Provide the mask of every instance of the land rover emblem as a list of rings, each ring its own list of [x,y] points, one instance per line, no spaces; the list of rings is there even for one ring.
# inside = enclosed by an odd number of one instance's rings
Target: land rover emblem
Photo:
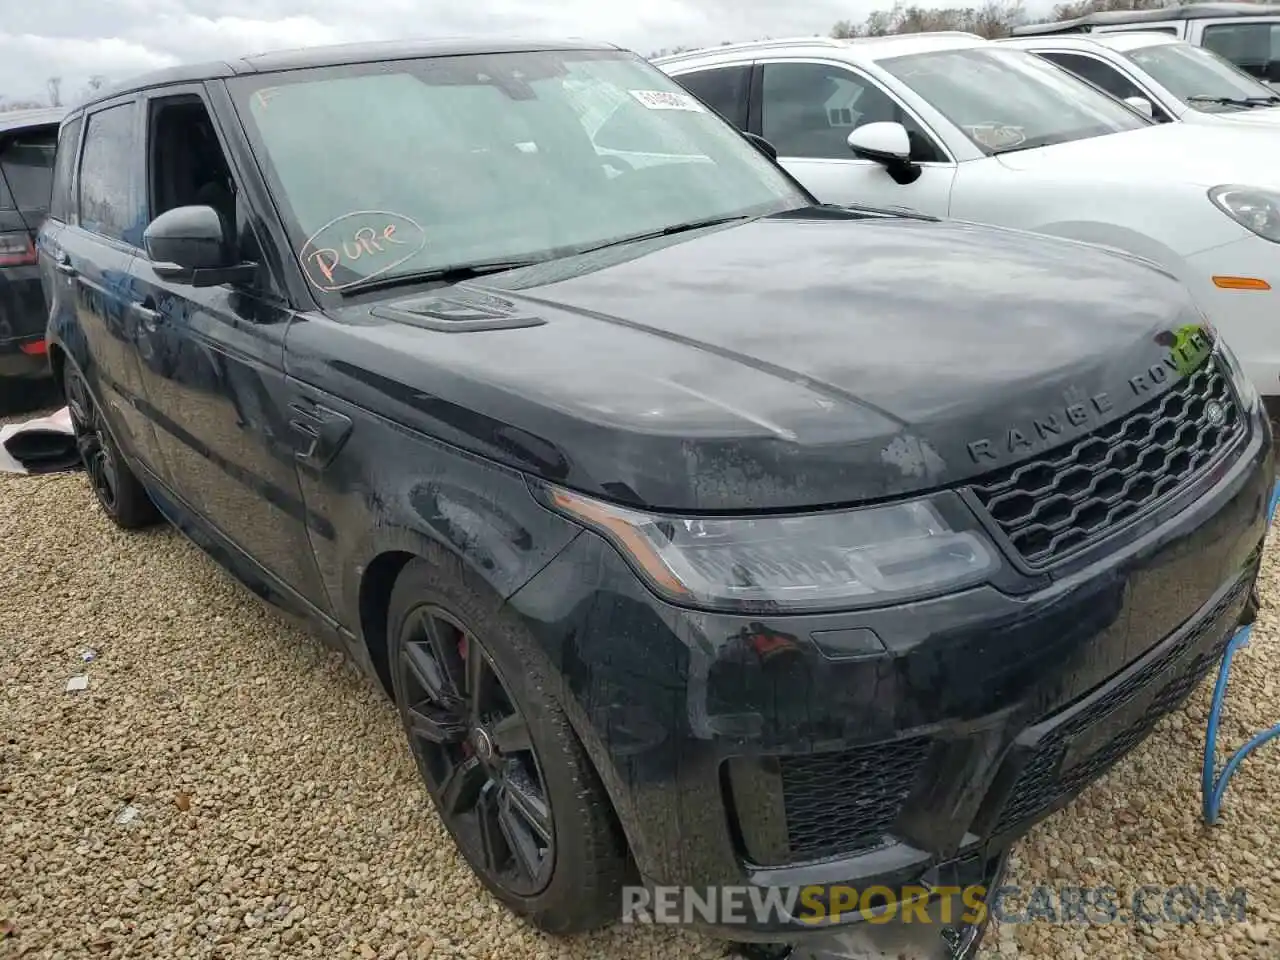
[[[1223,406],[1217,401],[1210,401],[1206,404],[1205,413],[1208,424],[1214,427],[1222,426],[1226,418],[1226,412]]]

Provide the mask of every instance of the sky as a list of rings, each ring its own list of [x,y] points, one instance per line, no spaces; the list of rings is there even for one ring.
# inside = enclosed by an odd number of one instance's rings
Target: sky
[[[0,0],[0,96],[11,100],[46,97],[46,78],[62,77],[62,100],[72,103],[92,75],[103,75],[110,81],[182,62],[199,61],[277,49],[347,41],[459,36],[579,37],[616,43],[646,55],[662,47],[707,45],[726,41],[826,33],[838,19],[862,20],[872,10],[893,5],[890,0],[505,0]],[[938,0],[922,0],[921,6],[962,5]]]

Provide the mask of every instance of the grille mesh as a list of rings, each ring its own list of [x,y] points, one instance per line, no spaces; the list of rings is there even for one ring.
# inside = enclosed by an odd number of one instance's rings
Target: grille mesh
[[[928,738],[918,738],[836,752],[783,757],[781,763],[784,804],[791,855],[796,859],[847,854],[879,846],[906,801],[930,746]]]
[[[1229,381],[1213,357],[1198,370],[1162,395],[1125,416],[1039,458],[988,476],[969,489],[1019,554],[1032,567],[1043,567],[1105,536],[1112,528],[1138,515],[1189,482],[1238,436],[1244,427]]]

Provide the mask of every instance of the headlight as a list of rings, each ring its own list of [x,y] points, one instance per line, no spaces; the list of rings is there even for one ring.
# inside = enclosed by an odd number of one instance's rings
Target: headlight
[[[944,518],[940,500],[924,499],[849,511],[783,516],[694,518],[645,514],[558,488],[541,488],[538,493],[547,505],[591,528],[610,540],[655,591],[674,602],[697,607],[735,611],[840,609],[899,601],[983,581],[1000,566],[999,555],[977,530],[958,529]],[[957,499],[951,498],[957,515],[964,515]]]
[[[1208,196],[1217,207],[1245,228],[1269,241],[1280,243],[1280,193],[1253,187],[1234,185],[1220,185],[1209,190]]]

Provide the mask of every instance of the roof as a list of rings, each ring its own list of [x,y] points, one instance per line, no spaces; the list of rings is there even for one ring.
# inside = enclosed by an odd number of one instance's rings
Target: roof
[[[30,127],[59,124],[68,111],[63,107],[42,108],[5,111],[0,111],[0,132]]]
[[[1124,32],[1100,34],[1093,37],[1095,43],[1122,52],[1158,45],[1178,45],[1189,46],[1188,42],[1172,35],[1155,31],[1150,32],[1136,31],[1124,31]]]
[[[1186,46],[1187,42],[1171,35],[1155,31],[1126,31],[1122,32],[1097,34],[1092,33],[1031,36],[1002,38],[993,42],[1022,49],[1034,48],[1039,45],[1050,44],[1060,49],[1085,51],[1101,48],[1124,52],[1149,46],[1178,44]]]
[[[723,55],[733,57],[745,52],[793,52],[798,49],[835,50],[852,55],[853,59],[876,59],[932,50],[979,45],[990,42],[976,34],[957,31],[936,31],[871,37],[835,38],[818,36],[800,37],[726,44],[686,51],[652,59],[653,64],[661,66]]]
[[[1198,3],[1162,8],[1142,10],[1096,12],[1077,18],[1055,22],[1028,24],[1015,27],[1011,30],[1011,36],[1025,36],[1087,30],[1093,26],[1217,18],[1280,16],[1280,6],[1246,2],[1222,2],[1218,3]]]
[[[195,83],[244,75],[404,59],[561,50],[621,50],[616,45],[575,39],[549,40],[462,38],[441,38],[432,40],[370,42],[321,45],[265,52],[234,59],[181,65],[139,75],[99,91],[82,103],[81,107],[147,88],[182,83]]]

